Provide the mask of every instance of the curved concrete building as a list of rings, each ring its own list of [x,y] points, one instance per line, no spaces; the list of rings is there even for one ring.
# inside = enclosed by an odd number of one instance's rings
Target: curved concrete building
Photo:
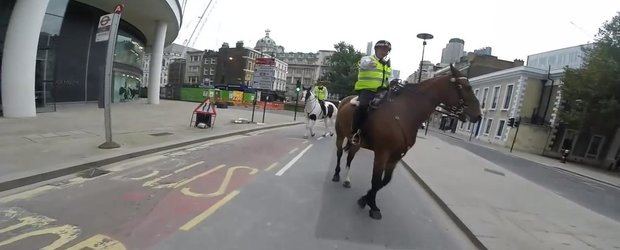
[[[105,43],[95,43],[95,35],[100,15],[111,13],[118,2],[124,4],[124,8],[117,38],[114,59],[113,102],[122,102],[136,100],[141,86],[148,86],[149,103],[159,103],[159,77],[151,77],[148,83],[142,83],[143,63],[145,53],[151,53],[154,61],[161,61],[163,57],[163,48],[174,41],[179,32],[183,13],[180,0],[135,0],[129,1],[93,0],[1,0],[0,5],[0,56],[1,60],[0,97],[0,109],[5,117],[33,117],[38,112],[54,111],[55,102],[89,102],[98,101],[102,96],[105,60]],[[161,64],[151,63],[149,70],[153,76],[160,76]]]

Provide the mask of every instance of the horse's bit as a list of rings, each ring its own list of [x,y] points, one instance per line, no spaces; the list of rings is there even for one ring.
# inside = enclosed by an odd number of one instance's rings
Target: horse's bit
[[[457,77],[459,78],[451,77],[450,82],[454,83],[458,96],[459,100],[457,106],[451,106],[443,104],[439,106],[458,116],[460,116],[468,106],[465,101],[464,97],[463,88],[463,84],[458,80],[468,80],[468,78],[466,77]]]

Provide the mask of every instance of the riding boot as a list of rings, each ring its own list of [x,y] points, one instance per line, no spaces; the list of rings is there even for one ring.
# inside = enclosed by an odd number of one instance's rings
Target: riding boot
[[[361,141],[361,126],[363,118],[363,109],[362,111],[359,107],[355,109],[352,125],[352,130],[351,143],[358,146]]]
[[[323,117],[326,117],[327,116],[326,109],[324,102],[321,102],[320,105],[322,111]]]

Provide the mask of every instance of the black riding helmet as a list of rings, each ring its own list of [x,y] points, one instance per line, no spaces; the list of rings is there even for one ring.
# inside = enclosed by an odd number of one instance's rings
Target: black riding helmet
[[[378,47],[387,47],[389,52],[390,50],[391,52],[391,43],[389,41],[385,40],[379,40],[375,45],[375,50]]]

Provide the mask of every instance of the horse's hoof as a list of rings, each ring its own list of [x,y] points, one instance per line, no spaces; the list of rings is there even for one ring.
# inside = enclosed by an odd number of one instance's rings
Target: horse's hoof
[[[340,180],[340,179],[339,175],[334,175],[332,179],[333,182],[339,182]]]
[[[363,209],[367,204],[367,201],[365,196],[362,196],[359,200],[358,198],[357,204],[358,202],[359,207]]]
[[[331,135],[329,136],[332,136],[333,138],[334,134],[333,132],[329,134]]]
[[[343,181],[343,186],[346,188],[351,188],[351,184],[350,181],[345,181],[344,183]]]
[[[308,139],[308,136],[303,136],[303,139]]]
[[[378,210],[370,210],[369,212],[369,216],[374,219],[376,220],[380,220],[382,219],[382,215],[380,211]]]
[[[313,137],[316,135],[314,133],[310,135]]]

